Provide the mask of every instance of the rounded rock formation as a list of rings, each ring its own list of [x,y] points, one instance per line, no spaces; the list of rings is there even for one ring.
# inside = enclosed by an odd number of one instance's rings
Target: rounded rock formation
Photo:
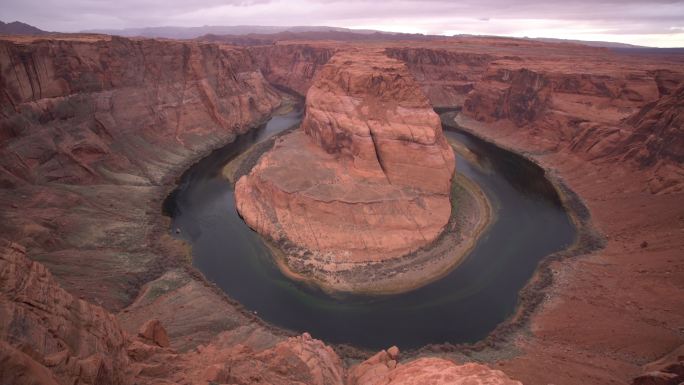
[[[442,133],[439,118],[403,63],[378,52],[339,52],[322,69],[307,95],[306,112],[301,129],[279,138],[271,151],[264,155],[249,175],[241,178],[236,185],[237,209],[249,225],[285,250],[284,271],[315,281],[320,286],[342,291],[382,291],[373,283],[350,283],[344,277],[354,269],[381,263],[404,256],[428,245],[440,235],[449,220],[451,212],[450,193],[455,164],[453,152]]]

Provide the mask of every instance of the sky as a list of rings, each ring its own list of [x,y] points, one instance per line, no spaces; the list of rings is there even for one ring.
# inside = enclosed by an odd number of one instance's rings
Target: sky
[[[72,32],[89,29],[110,29],[163,26],[242,25],[270,25],[277,26],[316,25],[442,35],[469,34],[523,37],[544,37],[568,39],[609,41],[661,47],[684,47],[684,1],[658,0],[523,0],[517,1],[493,0],[210,0],[0,0],[0,20],[7,22],[19,20],[49,31]]]

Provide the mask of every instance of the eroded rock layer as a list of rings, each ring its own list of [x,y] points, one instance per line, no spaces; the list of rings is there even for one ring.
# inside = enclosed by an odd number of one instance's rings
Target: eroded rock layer
[[[321,71],[307,95],[306,115],[301,129],[278,140],[273,149],[262,158],[249,175],[239,179],[236,188],[237,209],[251,227],[288,249],[286,259],[288,267],[306,276],[312,269],[322,273],[314,277],[333,289],[356,290],[328,274],[350,269],[365,263],[380,262],[402,256],[430,243],[442,232],[451,214],[450,189],[455,165],[453,152],[441,132],[440,120],[403,64],[378,52],[339,52]]]

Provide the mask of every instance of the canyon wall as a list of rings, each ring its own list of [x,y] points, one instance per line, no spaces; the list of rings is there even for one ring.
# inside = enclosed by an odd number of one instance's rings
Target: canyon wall
[[[458,52],[436,48],[391,47],[386,49],[387,55],[405,62],[411,73],[418,82],[434,107],[451,107],[463,105],[467,94],[472,90],[474,86],[479,80],[490,62],[494,60],[494,56],[488,54],[465,52]]]
[[[271,84],[297,94],[305,96],[317,73],[330,59],[336,53],[336,48],[316,45],[298,44],[283,44],[281,45],[261,46],[249,47],[249,51],[254,58],[264,76]]]
[[[567,152],[591,162],[609,160],[620,162],[633,162],[635,167],[652,170],[653,175],[649,183],[651,193],[682,190],[684,172],[681,155],[681,100],[681,87],[684,77],[680,72],[681,82],[660,82],[658,72],[637,68],[609,74],[580,72],[562,73],[544,69],[512,68],[507,64],[492,63],[480,81],[468,95],[463,106],[463,118],[497,126],[502,132],[525,131],[536,146],[536,152]]]
[[[173,184],[176,176],[194,159],[263,121],[280,104],[280,97],[264,79],[248,51],[204,44],[85,36],[64,38],[0,40],[0,187],[0,202],[3,207],[0,217],[0,229],[4,236],[25,247],[32,258],[39,260],[53,270],[66,288],[110,309],[119,309],[131,302],[141,284],[160,273],[161,259],[173,260],[162,241],[165,231],[153,231],[153,224],[160,222],[160,198]]]
[[[204,136],[220,131],[228,135],[246,131],[252,125],[268,116],[279,102],[279,98],[265,80],[247,51],[200,44],[143,40],[137,41],[113,37],[93,42],[80,41],[44,40],[28,44],[6,41],[1,42],[0,70],[3,74],[0,85],[4,90],[0,100],[3,116],[0,126],[0,137],[4,141],[2,183],[6,185],[53,182],[91,183],[104,180],[117,183],[126,178],[158,183],[163,175],[153,167],[164,160],[162,155],[172,147],[199,147]],[[137,153],[131,156],[138,147],[150,146],[150,154]]]
[[[316,270],[322,274],[313,278],[328,287],[348,291],[362,283],[353,284],[340,277],[363,264],[382,262],[410,253],[432,242],[443,230],[451,214],[450,192],[455,158],[441,131],[440,120],[402,63],[375,51],[362,52],[339,52],[319,73],[317,79],[307,94],[306,114],[301,129],[278,140],[273,149],[262,158],[249,175],[240,179],[235,187],[238,210],[250,226],[288,250],[285,263],[298,274],[308,275]]]

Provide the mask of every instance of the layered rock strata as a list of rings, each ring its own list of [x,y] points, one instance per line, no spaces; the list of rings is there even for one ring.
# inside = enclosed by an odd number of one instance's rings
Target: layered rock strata
[[[262,157],[250,174],[240,179],[236,186],[237,209],[251,227],[286,249],[285,265],[297,274],[312,277],[326,287],[343,290],[372,290],[373,283],[351,285],[341,277],[343,272],[371,263],[383,262],[403,256],[429,244],[438,237],[448,222],[451,213],[450,190],[455,165],[453,152],[443,136],[439,118],[432,110],[427,100],[402,63],[377,52],[339,52],[322,70],[307,95],[306,113],[301,129],[279,139],[272,150]]]
[[[302,96],[306,95],[316,76],[337,50],[333,47],[318,45],[296,44],[280,44],[267,46],[249,47],[249,51],[266,79],[275,86],[295,92]]]
[[[176,176],[196,158],[263,121],[280,103],[280,96],[267,82],[247,50],[188,42],[137,40],[103,36],[83,36],[65,35],[42,39],[21,37],[0,39],[0,206],[0,230],[4,236],[26,247],[28,254],[51,268],[68,290],[113,310],[121,309],[133,300],[139,287],[157,274],[162,260],[179,254],[168,244],[159,211],[160,200],[174,184]],[[152,230],[158,221],[157,233]]]

